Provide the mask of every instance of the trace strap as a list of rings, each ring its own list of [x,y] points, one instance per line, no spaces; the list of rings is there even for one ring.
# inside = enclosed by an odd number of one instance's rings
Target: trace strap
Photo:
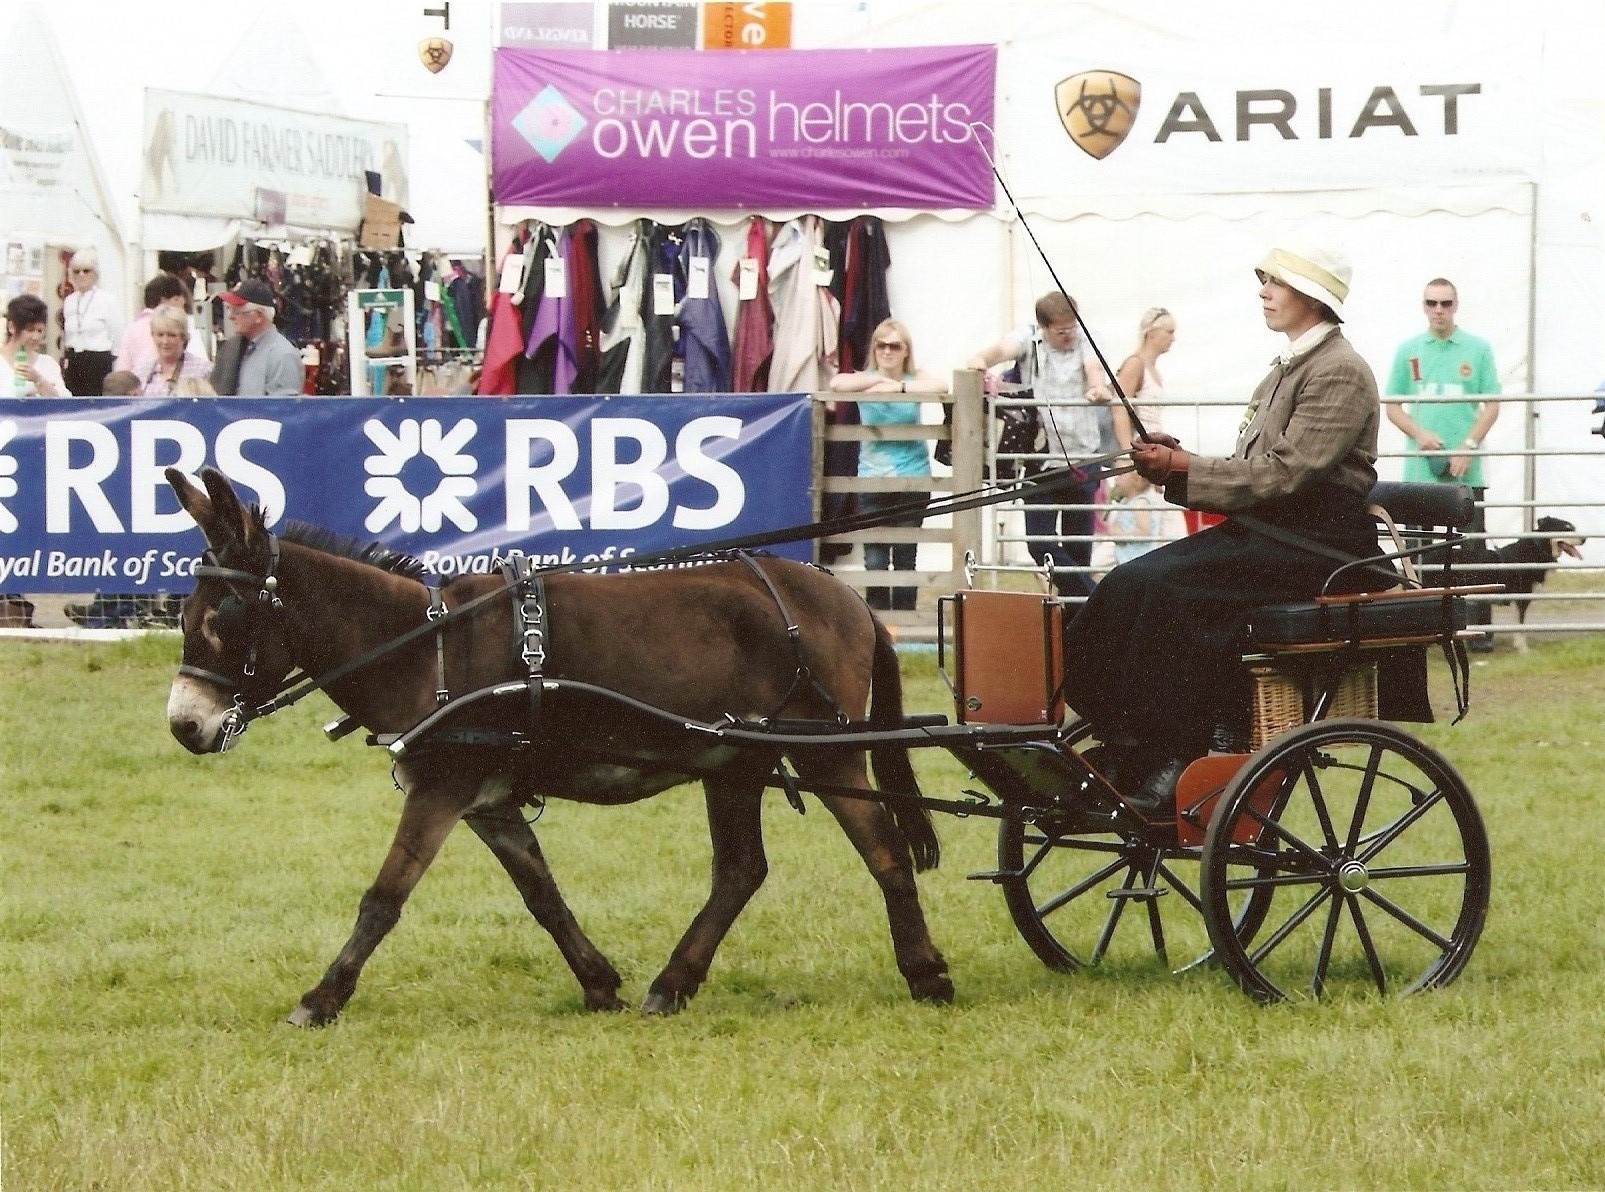
[[[1043,472],[1032,478],[925,501],[905,501],[871,512],[813,522],[693,545],[662,549],[628,557],[631,568],[684,561],[877,527],[919,509],[931,517],[998,504],[1031,493],[1053,493],[1085,482],[1089,472],[1130,454],[1123,450],[1084,461],[1078,465]],[[251,720],[270,715],[428,634],[440,635],[448,625],[481,611],[490,602],[545,576],[594,569],[595,563],[576,563],[529,569],[520,578],[509,576],[498,586],[435,617],[429,617],[411,629],[319,675],[293,674],[284,679],[271,699],[256,705],[247,705],[239,694],[240,684],[197,668],[181,667],[179,673],[195,675],[234,692],[240,733]],[[277,585],[278,540],[270,534],[271,563],[266,577],[209,564],[197,567],[196,577],[260,585],[264,598],[271,597],[274,608],[283,609],[275,593]],[[439,687],[445,688],[443,672]]]

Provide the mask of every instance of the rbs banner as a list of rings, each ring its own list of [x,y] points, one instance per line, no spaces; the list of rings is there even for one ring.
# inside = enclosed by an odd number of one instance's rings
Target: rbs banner
[[[497,49],[492,100],[493,197],[498,205],[736,207],[983,209],[993,206],[993,181],[983,144],[990,146],[996,62],[993,45],[845,50],[787,50],[723,54],[670,50],[576,54]]]
[[[230,476],[245,499],[261,502],[273,527],[287,518],[312,522],[363,541],[377,541],[414,555],[437,577],[490,572],[499,558],[522,553],[548,564],[594,563],[600,569],[623,569],[633,554],[806,523],[812,518],[810,404],[806,394],[748,396],[448,398],[217,399],[213,400],[11,399],[0,401],[0,590],[22,593],[186,590],[203,540],[162,476],[170,465],[192,474],[208,463]],[[791,558],[811,558],[811,542],[774,547]]]

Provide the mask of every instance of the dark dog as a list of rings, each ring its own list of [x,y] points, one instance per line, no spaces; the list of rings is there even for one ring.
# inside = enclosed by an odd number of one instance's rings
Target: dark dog
[[[1500,602],[1509,601],[1515,605],[1518,625],[1524,625],[1533,590],[1544,582],[1562,554],[1580,558],[1579,548],[1587,539],[1577,534],[1574,524],[1559,518],[1545,516],[1537,520],[1534,534],[1492,550],[1485,542],[1467,542],[1454,549],[1452,577],[1456,585],[1502,584],[1507,594]],[[1525,634],[1519,630],[1513,637],[1514,648],[1523,653],[1528,649]]]

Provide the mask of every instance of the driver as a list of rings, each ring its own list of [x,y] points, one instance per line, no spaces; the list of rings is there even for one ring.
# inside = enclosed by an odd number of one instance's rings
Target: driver
[[[1376,378],[1339,329],[1352,273],[1346,256],[1325,247],[1294,245],[1272,249],[1255,268],[1265,325],[1286,336],[1286,345],[1247,405],[1235,450],[1229,457],[1194,456],[1169,435],[1154,432],[1131,445],[1135,469],[1176,505],[1227,515],[1229,520],[1118,566],[1107,575],[1065,630],[1066,696],[1071,706],[1091,722],[1104,746],[1096,764],[1138,810],[1151,817],[1170,814],[1177,779],[1188,762],[1215,748],[1236,752],[1246,748],[1249,677],[1239,661],[1245,613],[1266,603],[1313,598],[1338,564],[1331,557],[1287,540],[1290,534],[1355,557],[1379,554],[1367,499],[1374,482],[1380,407]],[[1387,587],[1358,575],[1350,587]]]

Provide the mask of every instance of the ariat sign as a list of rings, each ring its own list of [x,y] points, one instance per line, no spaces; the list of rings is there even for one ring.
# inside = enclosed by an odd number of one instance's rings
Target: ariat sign
[[[1306,45],[1300,54],[1266,55],[1263,45],[1249,39],[1209,42],[1181,38],[1091,61],[1046,40],[1010,51],[1011,89],[1036,98],[1016,108],[1010,141],[1032,151],[1009,153],[1013,193],[1058,208],[1071,201],[1118,195],[1145,202],[1166,194],[1236,193],[1248,195],[1409,187],[1482,186],[1529,181],[1540,174],[1544,94],[1539,46],[1517,31],[1501,45],[1426,44],[1401,57],[1386,40]]]
[[[1247,89],[1207,100],[1198,90],[1176,93],[1152,138],[1157,145],[1189,134],[1217,144],[1229,138],[1244,143],[1257,135],[1281,140],[1356,138],[1390,129],[1405,137],[1459,135],[1462,118],[1462,100],[1483,93],[1479,81],[1417,84],[1408,104],[1393,85],[1377,85],[1355,103],[1328,87],[1315,88],[1303,94],[1280,88]],[[1053,94],[1060,122],[1076,146],[1100,161],[1121,145],[1136,124],[1142,92],[1140,81],[1114,71],[1086,71],[1059,81]]]

